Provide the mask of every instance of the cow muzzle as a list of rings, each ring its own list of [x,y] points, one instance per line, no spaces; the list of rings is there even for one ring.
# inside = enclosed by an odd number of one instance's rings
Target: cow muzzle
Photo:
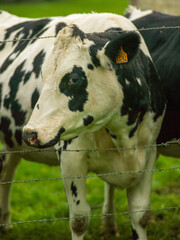
[[[39,147],[40,146],[40,142],[38,138],[38,133],[36,130],[26,129],[25,129],[24,128],[23,133],[22,135],[23,139],[27,145],[35,147]]]

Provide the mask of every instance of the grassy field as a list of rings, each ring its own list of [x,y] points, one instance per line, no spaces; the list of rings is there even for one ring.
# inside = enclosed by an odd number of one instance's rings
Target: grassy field
[[[12,218],[12,222],[16,222],[42,219],[46,219],[68,217],[68,207],[61,179],[53,181],[41,181],[25,183],[13,184],[12,189],[11,210]],[[95,11],[96,12],[112,12],[122,14],[129,3],[124,0],[88,0],[84,1],[80,0],[70,0],[68,1],[39,3],[35,4],[0,4],[0,8],[20,16],[35,17],[62,15],[66,15],[72,13],[78,13]],[[13,230],[4,235],[0,235],[0,239],[7,240],[70,240],[70,232],[69,225],[67,220],[61,220],[44,223],[27,223],[14,225]],[[152,209],[163,208],[169,206],[180,206],[180,186],[179,182],[180,176],[179,170],[168,171],[156,172],[153,179],[152,200]],[[152,219],[148,229],[149,240],[180,240],[180,210],[169,210],[167,211],[156,211],[152,213]],[[50,178],[61,177],[59,167],[47,167],[49,166],[28,162],[23,160],[18,169],[15,180],[43,178]],[[98,178],[87,178],[87,199],[91,206],[99,206],[99,208],[92,210],[92,214],[100,214],[103,201],[103,181]],[[120,239],[125,240],[131,239],[131,227],[128,215],[118,215],[116,217],[121,235]],[[96,217],[91,219],[88,231],[85,238],[87,240],[102,240],[100,218]],[[117,212],[123,212],[128,210],[126,196],[126,192],[116,190],[115,195],[115,207]],[[160,157],[155,168],[165,168],[180,166],[180,160],[170,158]],[[115,240],[115,237],[109,237],[109,240]]]
[[[52,181],[42,181],[25,183],[13,184],[12,189],[12,204],[11,208],[12,218],[12,222],[57,218],[68,217],[68,207],[63,187],[61,180],[56,180]],[[12,231],[4,235],[0,239],[7,240],[47,240],[51,239],[56,240],[70,240],[70,232],[69,225],[67,220],[61,220],[44,223],[27,223],[15,225]],[[152,200],[152,209],[163,208],[169,206],[180,206],[180,196],[179,179],[180,175],[179,170],[170,171],[156,172],[153,179]],[[159,239],[164,240],[176,240],[180,239],[180,210],[168,210],[166,211],[156,211],[152,212],[152,219],[148,229],[149,240]],[[31,163],[23,160],[18,169],[15,180],[60,177],[59,167],[49,167],[45,165],[41,165],[36,163]],[[99,209],[92,209],[92,215],[101,213],[103,200],[103,182],[100,178],[87,178],[87,197],[88,201],[92,207],[99,206]],[[91,219],[88,231],[85,240],[103,240],[101,233],[100,217],[96,217]],[[131,228],[129,218],[127,215],[117,215],[116,217],[121,235],[121,239],[126,240],[131,239]],[[115,195],[115,207],[117,212],[123,212],[128,210],[126,196],[126,190],[122,191],[116,190]],[[156,165],[156,168],[166,168],[178,166],[180,162],[176,159],[160,157]],[[115,237],[110,237],[109,240],[115,240]]]
[[[30,4],[28,3],[4,4],[0,4],[0,9],[2,9],[8,11],[13,14],[15,14],[19,16],[30,17],[37,17],[58,16],[64,16],[68,14],[75,13],[88,13],[93,11],[94,12],[111,12],[119,14],[123,14],[124,11],[128,4],[128,0],[85,0],[87,1],[79,0],[61,0],[63,1],[58,1],[39,3]]]

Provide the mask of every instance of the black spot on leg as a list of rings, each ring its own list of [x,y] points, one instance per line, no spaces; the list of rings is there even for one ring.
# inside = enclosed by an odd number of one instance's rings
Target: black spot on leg
[[[77,197],[78,193],[77,195],[77,187],[72,180],[71,186],[72,196],[73,196]]]
[[[76,203],[77,207],[80,203],[80,200],[79,199]]]
[[[87,117],[83,119],[83,122],[84,126],[87,126],[91,124],[94,120],[93,116],[89,115]]]
[[[138,240],[139,238],[137,233],[133,228],[132,230],[132,240]]]
[[[38,103],[36,107],[37,107],[38,110],[40,107]]]

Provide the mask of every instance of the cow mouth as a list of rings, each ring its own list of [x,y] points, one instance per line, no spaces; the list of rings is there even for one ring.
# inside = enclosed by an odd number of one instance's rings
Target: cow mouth
[[[60,139],[61,134],[65,132],[65,129],[62,127],[58,132],[56,136],[51,140],[48,142],[44,144],[41,144],[40,140],[38,139],[37,135],[33,137],[26,137],[26,134],[29,134],[25,132],[23,134],[23,139],[27,145],[38,148],[43,149],[41,148],[46,148],[54,146]]]

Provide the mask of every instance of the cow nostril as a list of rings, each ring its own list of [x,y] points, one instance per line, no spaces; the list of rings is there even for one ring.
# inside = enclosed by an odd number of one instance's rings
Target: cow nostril
[[[24,130],[23,134],[23,138],[25,142],[29,145],[35,145],[38,141],[37,135],[37,131],[33,130],[32,130],[26,129],[28,130]]]

